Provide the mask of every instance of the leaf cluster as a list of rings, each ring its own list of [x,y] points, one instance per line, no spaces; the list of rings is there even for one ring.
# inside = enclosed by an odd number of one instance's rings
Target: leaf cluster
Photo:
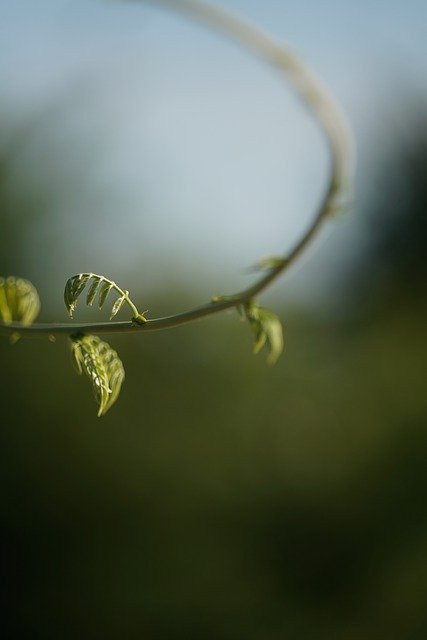
[[[104,415],[118,398],[125,375],[123,365],[116,351],[98,337],[84,333],[82,326],[75,334],[70,331],[72,359],[79,374],[85,373],[91,382],[94,395],[99,407],[98,416]],[[64,300],[68,313],[72,317],[78,299],[86,288],[86,304],[91,306],[96,298],[99,308],[102,308],[112,290],[119,295],[113,304],[110,319],[114,318],[125,303],[132,309],[132,321],[138,325],[148,322],[129,298],[129,292],[120,288],[115,282],[103,276],[92,273],[81,273],[71,277],[66,284],[64,292]],[[238,296],[216,296],[212,302],[228,301],[233,303],[250,325],[255,335],[254,353],[258,353],[266,345],[268,349],[267,363],[274,364],[283,350],[283,335],[281,322],[276,314],[260,306],[252,299],[242,304],[237,303]],[[11,276],[7,278],[0,278],[0,320],[6,325],[14,322],[29,326],[37,315],[40,308],[40,301],[35,287],[27,280]],[[19,336],[12,328],[11,341],[16,341]]]
[[[11,276],[6,278],[0,277],[0,319],[5,325],[14,322],[20,323],[25,326],[31,325],[39,313],[40,307],[40,301],[37,291],[30,281],[24,279]]]
[[[257,305],[254,301],[250,301],[243,309],[244,314],[255,334],[254,353],[257,355],[266,344],[268,350],[267,363],[274,364],[282,353],[284,344],[283,339],[283,331],[281,322],[277,315],[272,311]]]
[[[71,345],[73,361],[79,374],[85,373],[92,383],[92,387],[95,398],[99,406],[98,416],[104,415],[114,403],[117,400],[125,375],[124,367],[116,351],[113,350],[108,343],[93,335],[76,335],[71,337]]]
[[[72,277],[67,281],[64,292],[64,301],[71,319],[77,304],[77,300],[87,286],[86,301],[87,306],[91,306],[97,296],[99,309],[102,308],[109,294],[112,290],[119,294],[119,296],[114,303],[110,315],[110,321],[114,318],[126,302],[130,307],[133,314],[133,319],[144,320],[143,315],[139,313],[136,307],[129,298],[129,291],[121,289],[114,281],[108,279],[104,276],[91,273],[80,273]]]

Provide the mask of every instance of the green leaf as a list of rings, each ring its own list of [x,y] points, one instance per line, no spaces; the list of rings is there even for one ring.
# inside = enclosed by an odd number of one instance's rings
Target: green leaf
[[[64,292],[64,301],[68,312],[71,318],[72,316],[77,304],[77,300],[79,296],[85,287],[87,283],[92,276],[92,273],[82,273],[74,276],[67,281]]]
[[[90,278],[91,278],[92,274],[88,273],[82,273],[84,274],[79,274],[75,279],[72,291],[73,295],[73,296],[76,300],[85,287]]]
[[[266,332],[259,327],[255,327],[255,330],[254,328],[256,334],[255,341],[253,349],[253,353],[256,355],[257,354],[261,351],[265,344],[267,340],[267,336]]]
[[[123,297],[118,298],[114,304],[111,312],[110,319],[111,320],[115,317],[124,304],[126,300],[125,296],[121,296]]]
[[[100,278],[94,278],[92,283],[89,288],[86,299],[86,303],[88,306],[92,306],[93,301],[96,295],[100,282]]]
[[[30,281],[12,276],[6,278],[0,277],[0,320],[5,324],[9,324],[15,322],[26,326],[31,325],[39,313],[40,307],[40,301],[37,291]]]
[[[98,303],[99,309],[101,309],[106,300],[107,297],[113,285],[110,281],[105,281],[102,285],[99,292]]]
[[[277,315],[266,309],[264,309],[262,314],[261,323],[266,334],[269,351],[267,361],[269,364],[273,364],[277,361],[281,354],[284,346],[283,335],[283,330],[281,322]]]
[[[93,335],[81,335],[71,336],[71,345],[73,361],[79,374],[85,373],[92,383],[92,387],[95,398],[99,406],[98,416],[104,415],[118,398],[125,375],[123,365],[116,351],[113,350],[108,343]]]
[[[110,318],[111,320],[115,316],[125,303],[129,306],[132,312],[132,319],[144,315],[139,313],[137,308],[131,300],[129,296],[129,292],[122,289],[114,282],[108,279],[104,276],[91,273],[80,273],[70,278],[65,285],[64,294],[64,300],[68,313],[72,317],[77,304],[77,300],[87,285],[86,305],[92,306],[94,300],[98,293],[98,305],[101,310],[111,290],[114,290],[119,296],[113,306]]]
[[[267,256],[257,261],[253,267],[253,271],[273,270],[280,267],[284,266],[286,263],[286,259],[276,256]]]
[[[254,354],[259,353],[262,348],[267,344],[268,350],[267,362],[272,365],[277,361],[283,350],[283,331],[281,321],[275,313],[267,309],[258,306],[255,302],[251,301],[245,308],[246,316],[255,335]]]

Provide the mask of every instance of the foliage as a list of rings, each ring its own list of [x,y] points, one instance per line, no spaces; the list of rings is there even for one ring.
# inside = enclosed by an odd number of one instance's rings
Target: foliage
[[[117,354],[107,343],[92,335],[76,335],[71,337],[71,345],[73,360],[79,374],[85,373],[91,381],[94,394],[99,406],[98,416],[104,415],[114,403],[118,397],[125,374],[122,363]]]
[[[88,335],[81,328],[70,332],[73,359],[79,374],[84,372],[91,381],[95,398],[99,406],[98,416],[104,415],[117,400],[125,375],[123,365],[117,353],[105,342],[95,335]],[[87,287],[86,304],[90,306],[98,295],[98,307],[102,308],[111,290],[119,294],[113,305],[110,317],[111,321],[126,302],[132,312],[131,324],[142,327],[150,322],[139,311],[129,296],[129,291],[121,289],[115,282],[103,276],[89,272],[78,274],[68,279],[64,292],[64,300],[68,313],[72,317],[79,297]],[[5,324],[17,323],[26,326],[30,325],[38,313],[40,306],[39,298],[35,287],[28,281],[11,276],[0,280],[0,314]],[[272,364],[278,359],[283,347],[282,330],[280,321],[274,313],[257,305],[252,299],[242,308],[256,336],[254,353],[258,353],[266,343],[269,349],[268,362]],[[14,331],[11,335],[12,341],[16,341],[18,334]]]
[[[5,324],[10,324],[14,322],[27,326],[31,325],[39,313],[40,305],[39,297],[36,288],[27,280],[12,276],[6,278],[0,277],[0,319]]]
[[[269,310],[258,306],[254,301],[250,301],[244,308],[244,312],[255,335],[254,354],[259,353],[266,344],[268,351],[267,363],[273,364],[277,361],[283,350],[283,335],[282,326],[280,320],[276,314]]]
[[[132,320],[142,324],[145,320],[144,315],[139,313],[136,307],[129,297],[129,291],[121,289],[114,281],[108,279],[104,276],[91,273],[81,273],[72,277],[67,281],[64,292],[64,301],[68,312],[71,318],[76,307],[77,300],[87,285],[88,285],[86,300],[87,306],[92,306],[94,299],[98,293],[98,305],[101,310],[111,290],[116,291],[119,295],[112,308],[110,319],[111,321],[116,315],[126,302],[129,306],[133,314]]]
[[[111,290],[118,294],[111,311],[110,320],[112,320],[126,304],[131,310],[131,320],[126,323],[113,322],[108,327],[96,325],[104,331],[145,331],[170,328],[231,308],[241,309],[255,334],[254,352],[258,353],[266,345],[268,349],[268,363],[274,363],[282,352],[283,342],[282,326],[276,314],[258,305],[254,300],[298,258],[310,243],[333,210],[342,205],[343,196],[347,191],[352,172],[352,147],[346,118],[339,106],[320,82],[293,53],[258,30],[218,7],[180,0],[158,0],[219,31],[275,67],[280,75],[291,81],[325,135],[330,153],[331,167],[328,185],[311,224],[287,255],[270,257],[261,260],[256,267],[263,273],[252,285],[234,295],[216,297],[200,307],[167,317],[147,320],[131,300],[128,292],[104,276],[89,272],[79,273],[68,280],[65,287],[64,300],[68,313],[72,318],[79,296],[87,289],[86,302],[90,307],[97,296],[98,306],[102,308]],[[64,333],[72,337],[74,358],[79,370],[85,372],[91,380],[99,406],[99,415],[103,415],[117,398],[123,377],[123,366],[115,351],[93,334],[87,335],[87,324],[75,327],[62,324],[26,326],[26,333],[46,334],[50,337]],[[33,291],[32,285],[19,289],[12,277],[10,290],[11,296],[1,303],[4,325],[15,323],[23,326],[31,323],[38,305],[36,292],[29,296],[28,291]],[[10,327],[9,335],[16,336],[16,327]],[[7,334],[8,328],[0,325],[0,331]]]
[[[31,325],[38,315],[40,307],[40,300],[36,289],[32,283],[24,279],[11,276],[5,278],[0,277],[0,319],[6,326],[15,323],[25,326]],[[15,343],[20,337],[19,331],[13,331],[9,337],[11,344]]]

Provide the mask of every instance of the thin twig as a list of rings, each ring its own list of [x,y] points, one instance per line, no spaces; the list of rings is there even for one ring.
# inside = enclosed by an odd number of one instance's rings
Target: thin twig
[[[149,319],[143,324],[137,325],[132,322],[123,322],[72,324],[46,324],[38,323],[25,327],[18,324],[0,325],[0,333],[18,333],[28,335],[48,334],[53,336],[83,332],[100,333],[137,332],[170,328],[244,304],[263,291],[281,274],[291,266],[308,246],[331,213],[343,207],[352,180],[353,168],[353,150],[352,139],[345,115],[324,86],[305,66],[296,56],[258,28],[239,18],[213,5],[193,0],[141,0],[176,10],[218,31],[270,64],[291,83],[324,132],[330,153],[330,178],[323,199],[311,224],[297,243],[278,263],[250,286],[237,294],[219,299],[185,312],[161,318]]]

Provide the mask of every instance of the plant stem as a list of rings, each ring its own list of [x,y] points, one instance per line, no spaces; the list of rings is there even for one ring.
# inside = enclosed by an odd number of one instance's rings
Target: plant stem
[[[272,268],[248,288],[235,295],[220,299],[182,313],[160,318],[152,319],[141,325],[130,322],[122,322],[74,324],[35,324],[24,327],[18,324],[0,325],[0,334],[18,332],[23,335],[68,335],[79,332],[108,333],[146,331],[171,328],[243,304],[266,289],[276,278],[291,266],[308,246],[331,213],[343,207],[346,193],[352,180],[353,168],[353,150],[352,139],[345,115],[324,86],[305,66],[296,56],[256,27],[215,6],[193,0],[141,0],[179,11],[204,24],[219,31],[260,58],[271,64],[279,73],[290,81],[305,104],[309,109],[325,135],[330,154],[330,172],[329,183],[315,217],[301,238],[276,266]]]

